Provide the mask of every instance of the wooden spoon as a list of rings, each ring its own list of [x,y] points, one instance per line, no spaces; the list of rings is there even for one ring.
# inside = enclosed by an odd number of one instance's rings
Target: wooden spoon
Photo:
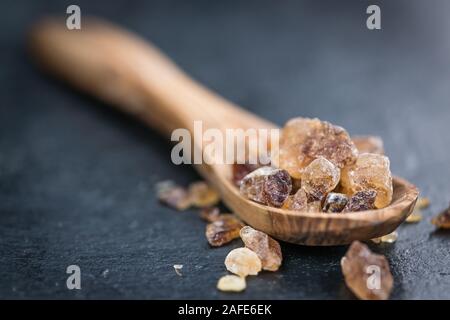
[[[275,128],[275,125],[252,114],[213,93],[190,78],[156,48],[143,40],[123,30],[99,20],[84,18],[81,30],[67,30],[64,21],[46,19],[37,24],[33,29],[30,40],[32,52],[46,70],[64,79],[78,88],[114,105],[124,111],[130,113],[167,136],[176,128],[186,128],[192,133],[194,120],[203,120],[203,129],[216,128],[223,132],[228,128]],[[393,231],[402,223],[411,212],[418,196],[418,191],[415,186],[400,178],[394,178],[394,193],[391,205],[382,209],[361,212],[340,214],[311,213],[290,211],[264,206],[241,197],[238,190],[231,182],[230,166],[201,164],[195,166],[199,173],[219,191],[225,204],[248,224],[277,238],[288,242],[305,245],[333,245],[348,244],[355,240],[366,240],[384,235]]]

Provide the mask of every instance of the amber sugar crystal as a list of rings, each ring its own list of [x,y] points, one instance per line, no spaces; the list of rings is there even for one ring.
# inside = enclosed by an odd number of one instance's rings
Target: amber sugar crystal
[[[323,205],[323,212],[334,213],[342,212],[349,200],[347,196],[345,194],[339,193],[329,193],[326,198]]]
[[[289,195],[282,207],[282,209],[290,210],[294,211],[313,212],[322,212],[322,205],[320,200],[308,199],[308,195],[303,189],[299,189],[294,195]]]
[[[300,189],[293,195],[291,195],[287,198],[282,207],[284,209],[291,210],[302,211],[306,210],[307,206],[308,200],[306,192],[302,189]]]
[[[170,207],[181,211],[189,208],[191,204],[191,200],[188,193],[186,189],[182,187],[177,185],[172,181],[168,181],[159,182],[156,186],[156,190],[157,196],[160,202]]]
[[[388,299],[393,286],[393,279],[387,259],[383,255],[373,254],[366,245],[358,241],[354,241],[349,248],[346,254],[341,260],[341,266],[347,287],[360,299],[369,300],[383,300]]]
[[[377,193],[375,190],[362,190],[364,191],[359,191],[354,194],[349,200],[343,210],[343,212],[353,212],[369,210],[375,209],[375,204]]]
[[[217,287],[220,291],[229,292],[240,292],[246,289],[246,281],[244,277],[242,277],[234,275],[226,275],[222,277],[218,280]]]
[[[248,226],[244,226],[240,231],[240,236],[244,243],[246,247],[253,251],[257,254],[261,261],[262,265],[262,269],[270,271],[277,271],[282,263],[282,257],[281,248],[278,242],[263,232],[256,230]]]
[[[217,207],[207,207],[200,210],[200,217],[204,220],[208,222],[213,222],[217,220],[221,217],[220,209]]]
[[[297,179],[302,178],[302,170],[315,159],[321,156],[332,162],[337,168],[342,168],[355,162],[357,155],[357,150],[353,142],[346,131],[341,127],[333,125],[331,123],[317,119],[301,118],[294,118],[287,122],[282,130],[278,152],[274,152],[275,155],[272,160],[275,166],[287,170],[292,177]]]
[[[292,183],[289,174],[284,170],[266,166],[258,169],[245,176],[240,185],[240,193],[247,198],[254,201],[274,207],[281,207],[290,193],[292,188]]]
[[[438,228],[443,229],[450,229],[450,207],[449,207],[433,218],[431,222]]]
[[[339,182],[340,178],[340,170],[334,164],[323,157],[318,157],[303,169],[302,173],[301,188],[308,194],[308,198],[316,201],[320,201],[331,191],[336,187]]]
[[[206,183],[202,181],[198,181],[190,184],[188,190],[189,196],[193,205],[200,208],[208,207],[212,206],[216,204],[220,201],[220,197],[216,190],[211,187]]]
[[[255,252],[247,248],[238,248],[229,252],[225,260],[225,265],[227,270],[242,277],[249,275],[256,275],[260,272],[262,267],[260,258],[258,256]]]
[[[377,136],[353,136],[352,139],[355,145],[359,152],[360,153],[367,153],[384,154],[384,146],[383,142],[381,138]]]
[[[206,227],[206,237],[210,245],[216,247],[226,244],[239,237],[240,229],[245,225],[233,215],[229,214],[222,215],[216,220],[210,223]]]
[[[355,164],[345,167],[341,172],[341,183],[344,193],[351,195],[359,191],[372,189],[377,192],[375,203],[375,208],[383,208],[389,205],[392,200],[393,191],[392,178],[390,170],[390,164],[389,159],[385,156],[377,154],[363,153],[358,156]]]
[[[245,176],[262,166],[258,164],[252,164],[246,163],[244,164],[233,164],[232,167],[232,180],[234,184],[238,187],[239,187],[242,180]]]

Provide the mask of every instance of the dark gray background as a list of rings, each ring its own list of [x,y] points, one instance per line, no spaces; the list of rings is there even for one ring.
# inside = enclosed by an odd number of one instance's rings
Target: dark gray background
[[[3,1],[0,23],[1,56],[0,155],[0,298],[257,298],[270,299],[353,298],[343,283],[339,262],[347,247],[316,248],[282,244],[284,263],[280,271],[249,278],[247,291],[240,294],[223,294],[215,289],[217,279],[226,273],[223,261],[228,251],[241,245],[240,240],[222,248],[210,249],[204,237],[205,225],[193,210],[181,213],[159,206],[152,187],[160,180],[172,179],[184,185],[199,178],[192,168],[173,166],[170,161],[170,144],[151,130],[102,104],[71,90],[38,72],[27,57],[25,36],[33,21],[45,13],[64,14],[68,4],[79,3],[83,15],[100,15],[128,27],[158,45],[191,75],[229,99],[279,124],[294,116],[320,117],[343,126],[353,134],[376,134],[382,136],[395,174],[405,177],[419,186],[423,195],[430,196],[431,204],[421,224],[400,226],[398,243],[371,248],[386,255],[395,278],[394,299],[450,298],[450,233],[436,232],[428,219],[447,206],[450,199],[449,165],[450,161],[450,72],[449,1],[440,1],[204,1]],[[365,8],[374,2],[382,7],[382,31],[369,31],[365,25]],[[65,268],[71,264],[80,265],[82,272],[82,291],[70,291],[65,288]],[[183,277],[175,275],[172,264],[184,264]]]

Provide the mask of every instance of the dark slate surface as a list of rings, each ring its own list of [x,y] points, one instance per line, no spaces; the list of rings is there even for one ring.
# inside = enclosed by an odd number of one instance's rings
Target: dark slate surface
[[[249,279],[247,292],[237,295],[220,294],[215,288],[216,280],[226,272],[222,261],[230,249],[241,245],[239,241],[218,249],[210,249],[204,238],[204,224],[193,211],[179,213],[157,205],[153,191],[154,184],[165,178],[186,184],[199,178],[191,167],[176,167],[170,163],[170,145],[149,129],[95,101],[79,94],[42,75],[32,66],[25,52],[25,32],[37,17],[50,12],[63,14],[70,1],[16,1],[3,6],[0,33],[1,82],[0,129],[0,298],[257,298],[270,299],[353,298],[343,283],[339,262],[347,247],[316,248],[282,244],[285,261],[281,270]],[[128,27],[156,43],[192,75],[211,88],[248,109],[280,124],[295,115],[316,116],[344,126],[352,133],[378,134],[383,137],[395,173],[416,183],[432,203],[421,224],[401,226],[398,243],[372,248],[388,257],[395,279],[394,299],[450,298],[450,233],[435,232],[429,218],[446,206],[450,198],[449,162],[450,82],[450,47],[448,11],[450,3],[443,1],[375,1],[382,6],[382,31],[368,31],[365,27],[365,9],[369,3],[361,0],[351,2],[313,1],[206,1],[78,1],[84,14],[101,15]],[[82,290],[69,291],[65,288],[66,266],[78,264],[82,271]],[[178,277],[171,266],[184,263],[183,277]]]

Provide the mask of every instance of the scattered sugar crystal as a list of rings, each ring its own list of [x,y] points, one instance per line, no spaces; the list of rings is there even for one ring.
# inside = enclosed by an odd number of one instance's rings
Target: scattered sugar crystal
[[[206,227],[206,237],[210,245],[215,247],[224,245],[239,237],[239,230],[245,225],[233,215],[229,214],[224,214],[226,215],[221,215],[218,219],[210,223]]]
[[[260,259],[256,253],[251,250],[247,248],[238,248],[229,252],[225,260],[225,265],[228,271],[238,275],[244,277],[248,275],[256,275],[260,272],[262,267]]]
[[[204,220],[208,222],[213,222],[217,220],[218,220],[221,215],[220,213],[220,209],[217,207],[207,207],[200,210],[200,217]]]
[[[246,281],[244,277],[242,277],[234,275],[226,275],[222,277],[218,280],[217,287],[220,291],[229,292],[240,292],[246,289]]]
[[[187,191],[183,188],[177,185],[171,181],[164,181],[156,185],[156,190],[159,201],[165,204],[170,207],[174,208],[178,210],[185,210],[191,206],[191,200]]]
[[[398,233],[397,231],[393,231],[393,232],[383,236],[377,238],[371,239],[371,241],[378,244],[382,243],[386,243],[391,244],[396,242],[398,238]]]
[[[450,229],[450,207],[443,211],[438,215],[433,218],[431,222],[438,228],[443,229]]]
[[[429,198],[425,197],[419,197],[417,200],[415,208],[422,209],[423,209],[427,208],[430,204],[430,202]]]
[[[387,259],[383,255],[373,254],[367,246],[358,241],[354,241],[349,248],[346,254],[341,260],[341,266],[347,287],[360,299],[369,300],[383,300],[388,299],[393,286],[393,279]]]
[[[257,254],[261,261],[262,269],[270,271],[277,271],[282,263],[282,257],[281,248],[278,242],[263,232],[254,229],[248,226],[244,226],[240,232],[240,236],[243,241],[245,246]]]
[[[200,208],[208,207],[216,205],[220,201],[220,197],[218,193],[211,187],[206,183],[202,181],[198,181],[190,184],[188,190],[189,196],[193,205]]]
[[[421,221],[423,217],[419,209],[415,208],[411,214],[406,218],[405,222],[410,223],[417,223]]]

